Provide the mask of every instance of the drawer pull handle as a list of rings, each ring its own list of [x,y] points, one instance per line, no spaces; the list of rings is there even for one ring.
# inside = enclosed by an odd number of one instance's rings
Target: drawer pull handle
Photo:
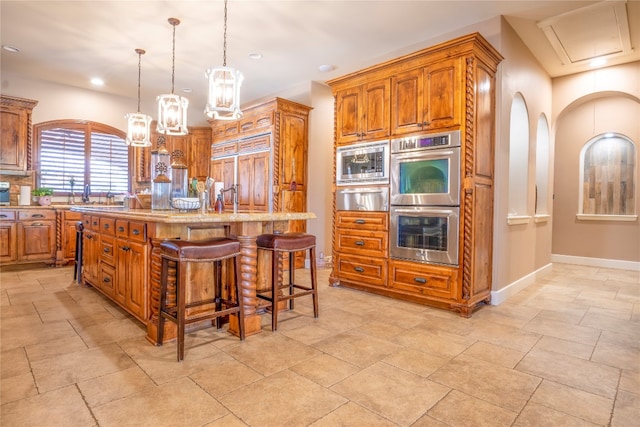
[[[353,242],[356,244],[354,245],[360,246],[364,246],[364,241],[360,240]]]
[[[132,234],[137,235],[141,234],[140,233],[140,230],[136,229],[134,229],[133,231],[132,229]]]
[[[110,251],[111,250],[107,247],[106,246],[103,250],[104,253],[109,253]]]
[[[365,271],[363,267],[354,267],[354,269],[356,272],[360,272],[361,273]]]
[[[427,282],[428,281],[424,278],[423,278],[418,277],[414,278],[414,281],[421,284],[426,284]]]
[[[119,232],[124,232],[125,230],[125,228],[121,226],[119,226],[118,229]]]
[[[104,278],[103,281],[105,283],[110,283],[111,281],[111,279],[109,278]]]
[[[8,216],[9,215],[1,214],[0,213],[0,218],[7,218]]]
[[[30,225],[32,226],[43,226],[43,223],[34,223],[32,224]]]
[[[127,246],[123,246],[122,249],[124,251],[129,251],[131,248]]]
[[[42,214],[34,214],[30,217],[35,218],[44,218],[44,215]]]
[[[358,219],[354,221],[356,224],[364,224],[367,222],[363,219]]]

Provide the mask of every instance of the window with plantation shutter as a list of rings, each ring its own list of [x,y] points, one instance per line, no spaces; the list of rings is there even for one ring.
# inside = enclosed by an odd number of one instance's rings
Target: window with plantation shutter
[[[92,195],[120,194],[129,191],[129,147],[125,145],[124,132],[103,124],[89,122],[67,121],[55,121],[35,125],[35,142],[34,146],[39,167],[37,186],[52,188],[55,194],[66,194],[73,190],[78,193],[82,192],[86,184],[90,185]]]

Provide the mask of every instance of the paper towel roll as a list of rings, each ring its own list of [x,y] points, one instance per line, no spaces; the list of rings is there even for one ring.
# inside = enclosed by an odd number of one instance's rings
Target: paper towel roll
[[[22,206],[30,205],[31,203],[31,186],[24,186],[24,185],[20,187],[19,201],[19,205],[24,205]]]
[[[224,183],[222,182],[215,182],[214,185],[214,192],[216,199],[217,197],[217,195],[219,195],[221,190],[224,188]]]

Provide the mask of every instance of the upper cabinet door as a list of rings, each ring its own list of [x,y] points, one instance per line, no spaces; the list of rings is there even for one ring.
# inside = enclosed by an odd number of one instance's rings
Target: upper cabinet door
[[[389,136],[390,110],[390,79],[386,78],[367,83],[356,87],[336,92],[336,143],[341,144],[348,144],[362,141],[379,139]]]
[[[423,69],[417,69],[398,74],[392,78],[392,127],[394,135],[410,133],[422,130],[424,119],[424,98]]]
[[[462,120],[461,116],[462,106],[462,76],[461,57],[443,61],[425,68],[425,127],[429,129],[437,129],[450,127],[460,125]]]
[[[31,130],[32,126],[31,118],[33,108],[39,103],[34,100],[25,99],[2,95],[0,99],[0,169],[15,171],[25,171],[33,167],[31,155],[32,149],[32,134]]]
[[[392,78],[392,135],[402,135],[416,132],[435,130],[453,127],[461,124],[461,104],[462,100],[461,83],[461,58],[457,58],[441,61],[432,65],[398,74]]]
[[[0,149],[0,168],[7,170],[26,170],[25,155],[27,142],[25,137],[26,133],[22,130],[26,129],[23,123],[24,119],[21,111],[8,107],[4,107],[0,113],[1,137],[2,143]]]

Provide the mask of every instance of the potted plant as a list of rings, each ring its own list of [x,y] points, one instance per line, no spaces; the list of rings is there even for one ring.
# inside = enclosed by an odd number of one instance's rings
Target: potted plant
[[[44,187],[40,187],[33,190],[32,191],[32,196],[37,197],[38,199],[38,203],[42,206],[50,205],[51,203],[51,196],[53,193],[53,189]]]

